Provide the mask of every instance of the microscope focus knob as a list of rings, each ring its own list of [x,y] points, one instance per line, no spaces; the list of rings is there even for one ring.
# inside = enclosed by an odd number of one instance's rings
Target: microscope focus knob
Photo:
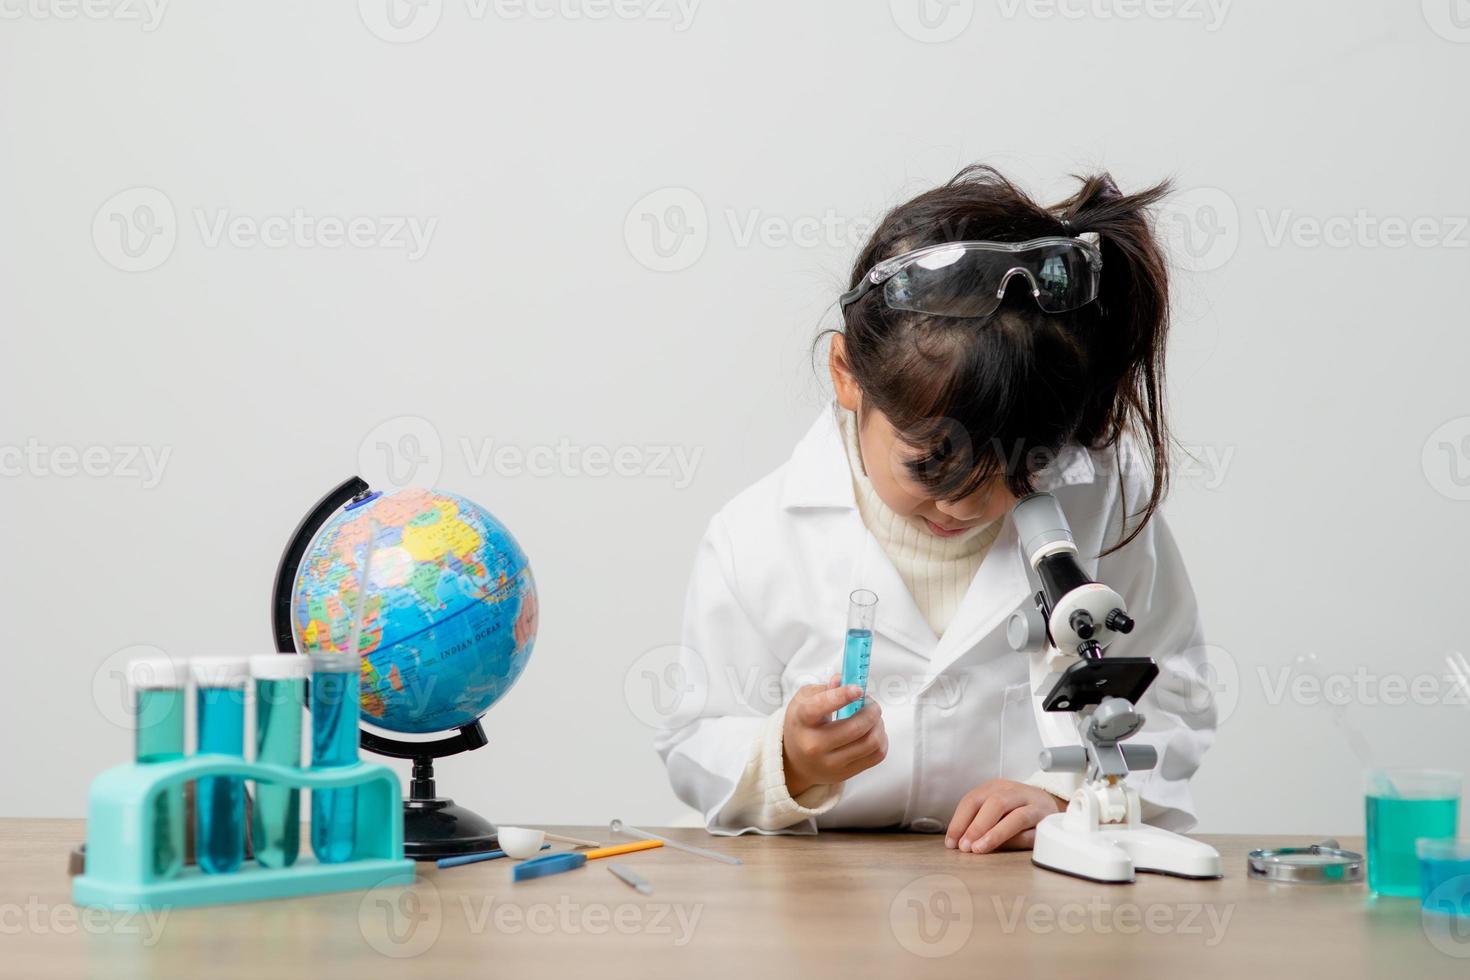
[[[1085,609],[1076,609],[1069,618],[1069,624],[1078,637],[1084,640],[1091,640],[1095,633],[1095,623],[1089,612]]]
[[[1081,746],[1060,746],[1042,749],[1039,759],[1039,768],[1045,772],[1086,772],[1088,762],[1085,749]]]
[[[1121,609],[1114,608],[1108,615],[1105,621],[1105,625],[1108,629],[1121,634],[1129,634],[1133,629],[1136,622]]]
[[[1023,608],[1012,614],[1007,624],[1007,638],[1012,649],[1021,653],[1040,653],[1046,648],[1048,641],[1046,621],[1038,609],[1032,608]]]

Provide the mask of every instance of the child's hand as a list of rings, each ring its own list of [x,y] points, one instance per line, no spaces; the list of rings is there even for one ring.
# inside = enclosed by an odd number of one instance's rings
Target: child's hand
[[[814,684],[800,688],[787,705],[783,727],[783,761],[788,792],[794,797],[817,785],[838,783],[878,764],[886,755],[888,741],[878,704],[870,698],[853,716],[837,721],[830,720],[832,713],[863,696],[863,689],[855,685],[843,687],[839,676],[833,676],[826,685]]]
[[[1068,803],[1044,790],[1011,780],[995,779],[973,789],[962,798],[946,832],[945,847],[973,853],[985,853],[999,849],[1012,850],[1030,849],[1034,845],[1035,827],[1045,816],[1064,811]]]

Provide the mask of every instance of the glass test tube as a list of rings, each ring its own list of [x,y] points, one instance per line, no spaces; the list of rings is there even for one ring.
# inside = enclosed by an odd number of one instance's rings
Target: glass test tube
[[[189,664],[196,686],[197,751],[201,754],[223,754],[244,758],[244,717],[245,691],[249,675],[247,658],[242,657],[194,658]],[[243,861],[245,851],[244,790],[242,777],[218,776],[198,779],[196,794],[195,848],[198,865],[205,873],[224,873],[236,871]]]
[[[850,594],[847,629],[844,645],[842,676],[843,686],[856,685],[866,690],[873,637],[873,629],[878,598],[874,592],[864,589],[857,589]],[[838,709],[833,716],[837,721],[850,717],[861,709],[865,702],[865,697]]]
[[[345,766],[358,762],[359,734],[359,682],[360,658],[341,654],[312,654],[311,659],[312,767],[319,768]],[[357,791],[354,787],[312,791],[311,835],[313,852],[321,863],[338,863],[351,859],[356,845],[356,810]]]
[[[185,750],[185,698],[186,676],[182,666],[165,657],[132,660],[128,668],[128,682],[135,699],[135,758],[138,763],[154,763],[182,758]],[[145,844],[151,849],[150,869],[153,875],[161,880],[175,877],[182,868],[185,854],[184,787],[179,785],[160,791],[152,802],[154,837]]]
[[[265,654],[251,657],[251,672],[256,681],[255,696],[255,761],[298,769],[301,763],[302,716],[305,709],[306,682],[310,672],[309,657],[289,654]],[[264,867],[282,868],[291,866],[298,858],[300,831],[300,790],[294,787],[256,781],[252,824],[255,859]]]

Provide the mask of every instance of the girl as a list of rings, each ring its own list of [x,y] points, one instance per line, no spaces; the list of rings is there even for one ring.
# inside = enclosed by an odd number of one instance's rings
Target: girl
[[[1146,215],[1168,186],[1124,196],[1107,174],[1086,178],[1074,196],[1052,208],[1040,205],[991,168],[973,167],[890,212],[864,246],[840,304],[843,327],[831,337],[829,365],[836,396],[783,466],[738,496],[712,519],[699,550],[688,595],[682,654],[685,687],[678,716],[655,740],[679,797],[702,812],[711,833],[814,833],[817,828],[897,827],[945,834],[945,846],[973,853],[1030,846],[1040,818],[1065,808],[1079,777],[1037,771],[1040,742],[1028,681],[1028,656],[1011,651],[1004,632],[1008,616],[1031,598],[1009,511],[1020,494],[1053,491],[1095,578],[1121,592],[1138,627],[1114,649],[1157,660],[1161,673],[1140,704],[1148,725],[1135,739],[1157,747],[1157,768],[1127,777],[1142,795],[1144,820],[1175,831],[1195,822],[1187,782],[1213,735],[1214,707],[1188,695],[1204,661],[1196,603],[1175,542],[1157,512],[1167,485],[1169,440],[1162,402],[1168,295],[1164,262]],[[849,591],[862,587],[879,595],[868,695],[852,716],[832,721],[832,713],[865,693],[830,676],[842,649]]]

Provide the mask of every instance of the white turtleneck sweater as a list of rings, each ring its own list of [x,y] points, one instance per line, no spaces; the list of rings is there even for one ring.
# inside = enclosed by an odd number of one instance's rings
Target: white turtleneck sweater
[[[841,411],[840,424],[845,443],[857,507],[864,525],[879,543],[936,635],[942,635],[954,616],[984,558],[999,533],[1001,521],[995,521],[954,537],[943,538],[930,533],[919,519],[899,516],[881,500],[869,479],[862,461],[854,413]],[[786,787],[782,742],[785,708],[772,713],[760,737],[752,745],[749,760],[728,806],[736,822],[767,830],[779,830],[829,811],[840,799],[840,785],[818,785],[793,798]]]

